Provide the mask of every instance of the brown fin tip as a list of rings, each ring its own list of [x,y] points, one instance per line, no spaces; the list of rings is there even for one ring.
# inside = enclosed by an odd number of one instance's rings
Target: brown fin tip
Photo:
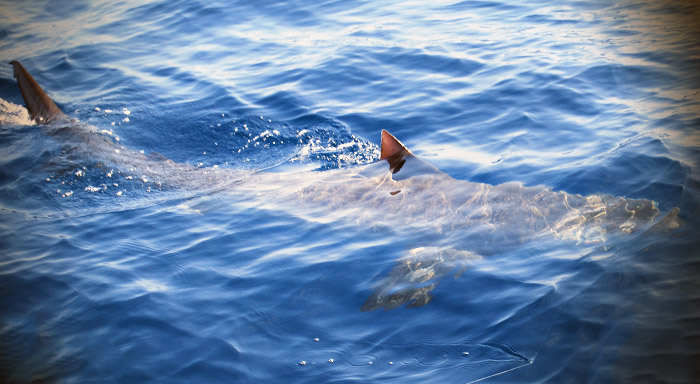
[[[399,153],[405,152],[406,153],[411,153],[402,143],[386,130],[382,130],[381,137],[381,155],[380,160],[386,159]]]

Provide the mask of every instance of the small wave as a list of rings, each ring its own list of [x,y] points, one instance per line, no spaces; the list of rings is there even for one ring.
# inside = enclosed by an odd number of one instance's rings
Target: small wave
[[[289,161],[310,162],[318,162],[321,164],[319,169],[324,169],[343,168],[368,163],[379,159],[379,148],[374,144],[360,138],[346,130],[339,130],[332,127],[316,126],[309,129],[302,129],[297,132],[298,141],[301,145],[299,152]]]

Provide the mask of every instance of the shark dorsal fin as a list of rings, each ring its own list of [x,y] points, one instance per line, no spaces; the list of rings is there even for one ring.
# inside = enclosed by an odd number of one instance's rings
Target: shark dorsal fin
[[[380,160],[387,160],[390,166],[391,173],[397,173],[406,162],[406,157],[412,154],[403,144],[386,130],[382,130],[381,139]]]
[[[393,156],[410,154],[410,152],[402,143],[386,130],[382,130],[381,137],[381,155],[380,160],[388,159]]]
[[[386,160],[389,164],[392,175],[392,179],[396,180],[400,180],[423,174],[442,174],[437,168],[417,157],[409,150],[397,139],[391,134],[385,130],[382,130],[380,156],[380,160]],[[399,174],[397,173],[406,165],[405,170]],[[391,194],[394,196],[397,192]]]
[[[17,78],[17,82],[26,105],[32,119],[40,123],[47,123],[64,116],[62,112],[23,66],[17,61],[10,62],[14,69],[14,77]]]

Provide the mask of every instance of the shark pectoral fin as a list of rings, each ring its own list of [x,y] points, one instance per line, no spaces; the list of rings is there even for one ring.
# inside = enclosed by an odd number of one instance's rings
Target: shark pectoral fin
[[[172,160],[166,156],[158,152],[153,151],[149,153],[148,157],[150,160],[164,162],[168,162],[173,163],[173,160]]]
[[[445,247],[417,247],[408,251],[407,255],[397,260],[388,277],[378,284],[373,294],[367,299],[360,311],[370,311],[381,308],[388,310],[394,309],[406,304],[407,308],[421,307],[431,302],[433,298],[432,292],[443,278],[454,272],[454,278],[458,277],[474,262],[483,258],[476,253]]]
[[[430,292],[437,286],[437,282],[424,287],[419,289],[413,293],[412,300],[406,307],[409,308],[415,308],[423,306],[429,304],[433,300],[433,296]]]
[[[453,278],[456,279],[460,277],[468,268],[467,266],[463,266],[454,274]]]
[[[23,66],[19,61],[13,61],[9,63],[14,67],[14,76],[17,80],[18,86],[22,95],[31,118],[39,123],[48,123],[65,116],[52,100]]]
[[[669,232],[681,227],[686,223],[678,216],[681,210],[677,207],[675,207],[648,230],[649,233],[664,233]]]

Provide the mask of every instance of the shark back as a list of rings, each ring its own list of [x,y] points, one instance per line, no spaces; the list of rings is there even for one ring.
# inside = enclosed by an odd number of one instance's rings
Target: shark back
[[[17,80],[18,84],[20,90],[31,118],[37,122],[45,124],[64,117],[65,116],[41,87],[23,66],[20,62],[16,61],[10,62],[14,69],[14,76]]]

